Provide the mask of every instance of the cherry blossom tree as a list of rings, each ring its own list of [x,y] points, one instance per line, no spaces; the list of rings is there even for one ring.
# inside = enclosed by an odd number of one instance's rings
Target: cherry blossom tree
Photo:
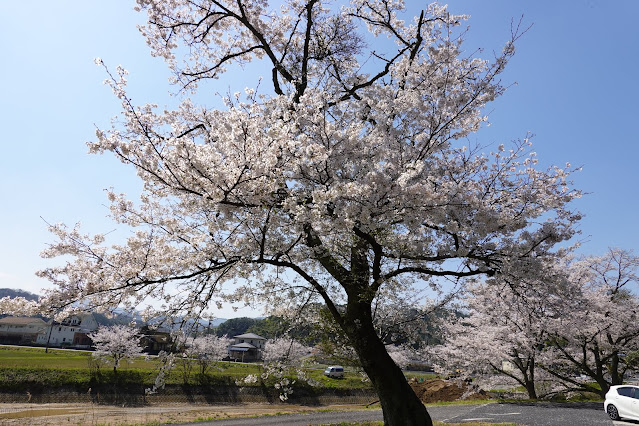
[[[588,257],[571,262],[566,268],[569,273],[569,282],[572,286],[569,296],[563,300],[562,314],[546,324],[552,346],[548,350],[547,371],[573,389],[591,391],[605,396],[610,386],[621,384],[628,373],[639,371],[639,297],[637,292],[639,283],[639,257],[630,251],[612,247],[605,255]],[[578,375],[584,375],[595,381],[597,386],[579,379]]]
[[[116,372],[122,361],[134,358],[141,355],[143,349],[140,343],[140,336],[137,329],[124,325],[116,325],[109,327],[100,327],[94,332],[88,335],[91,339],[96,350],[92,353],[93,357],[105,360],[109,360],[113,366],[113,371]]]
[[[275,380],[274,387],[279,391],[281,401],[286,401],[291,393],[293,393],[293,386],[297,380],[302,380],[313,386],[317,383],[307,375],[303,368],[304,360],[310,353],[310,349],[293,339],[282,337],[281,338],[271,339],[266,342],[262,353],[263,365],[262,363],[263,370],[260,375],[260,379],[265,380],[271,379]],[[243,380],[238,383],[255,383],[258,378],[254,375],[249,375]]]
[[[406,368],[410,362],[411,351],[408,348],[399,346],[393,346],[388,349],[388,353],[398,367],[402,369]]]
[[[282,337],[284,338],[271,339],[266,342],[262,355],[264,362],[274,362],[287,361],[293,364],[298,362],[305,356],[309,355],[310,350],[300,343],[292,339]]]
[[[444,367],[453,368],[460,367],[466,374],[487,375],[494,373],[511,378],[526,388],[530,398],[536,398],[540,375],[544,383],[550,383],[549,391],[565,390],[588,391],[605,395],[610,386],[620,384],[628,373],[639,370],[639,326],[636,321],[639,310],[639,297],[637,293],[639,258],[630,251],[614,248],[604,255],[572,259],[568,257],[548,262],[533,275],[522,278],[514,285],[502,273],[487,282],[479,282],[469,288],[465,299],[468,316],[445,325],[448,341],[438,352]],[[509,361],[506,369],[501,361]]]
[[[548,323],[557,317],[565,315],[564,300],[570,296],[561,272],[554,268],[555,263],[549,263],[535,275],[519,278],[515,286],[501,275],[488,281],[479,281],[470,286],[462,300],[466,315],[442,321],[447,341],[436,352],[440,369],[447,372],[460,371],[462,376],[472,378],[479,385],[485,387],[508,383],[523,386],[531,399],[538,399],[540,389],[554,390],[553,386],[545,386],[552,380],[539,364],[549,359],[543,354],[548,345]]]
[[[108,192],[113,219],[135,230],[124,244],[107,245],[104,234],[86,235],[77,227],[51,226],[57,240],[43,255],[73,259],[39,273],[57,286],[42,300],[42,306],[60,308],[77,306],[78,300],[91,309],[137,308],[150,298],[160,301],[150,305],[145,315],[199,317],[218,304],[229,302],[259,303],[279,309],[319,302],[324,304],[349,340],[380,398],[386,425],[431,424],[430,417],[385,348],[375,328],[372,307],[385,289],[429,285],[438,290],[444,280],[505,273],[518,274],[573,235],[573,222],[579,218],[566,205],[580,194],[570,187],[570,166],[540,169],[528,138],[488,149],[469,144],[467,137],[487,121],[482,108],[504,92],[499,77],[514,52],[519,30],[491,60],[464,50],[461,24],[467,17],[450,14],[445,6],[432,4],[411,19],[401,0],[353,0],[342,8],[323,0],[289,0],[272,9],[266,0],[137,0],[137,8],[148,13],[148,24],[140,28],[155,56],[165,58],[182,101],[173,109],[134,104],[127,94],[125,69],[118,67],[107,81],[122,104],[122,113],[111,129],[98,129],[96,142],[89,143],[90,153],[110,153],[136,170],[145,187],[137,203],[113,191]],[[252,61],[262,66],[267,76],[240,93],[226,97],[224,108],[213,109],[196,103],[225,72]]]
[[[190,359],[196,359],[200,367],[200,373],[204,374],[212,362],[221,360],[228,355],[228,349],[233,340],[225,336],[221,337],[213,335],[206,335],[194,338],[188,343],[188,347],[185,352],[185,356]]]

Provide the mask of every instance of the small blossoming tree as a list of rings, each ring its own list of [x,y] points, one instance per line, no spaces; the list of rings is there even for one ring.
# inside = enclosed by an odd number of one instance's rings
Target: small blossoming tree
[[[124,325],[117,325],[109,327],[101,327],[94,332],[88,335],[92,339],[95,350],[93,353],[93,357],[109,361],[113,366],[113,371],[116,372],[122,361],[134,358],[141,355],[143,349],[140,343],[140,336],[137,329]]]
[[[269,340],[265,343],[265,347],[262,353],[263,365],[263,371],[260,376],[261,380],[266,380],[270,379],[275,381],[274,386],[279,392],[279,398],[285,402],[293,391],[292,385],[298,380],[305,381],[312,386],[316,384],[314,380],[309,377],[303,369],[304,358],[310,354],[310,349],[298,342],[289,338],[283,337]],[[244,383],[248,384],[257,382],[258,377],[254,375],[249,375],[239,384]]]
[[[197,337],[187,342],[188,347],[185,351],[185,357],[196,360],[196,361],[200,367],[200,373],[204,374],[210,365],[215,361],[221,360],[228,355],[228,349],[233,340],[225,336],[221,337],[213,335],[206,335],[204,336]]]

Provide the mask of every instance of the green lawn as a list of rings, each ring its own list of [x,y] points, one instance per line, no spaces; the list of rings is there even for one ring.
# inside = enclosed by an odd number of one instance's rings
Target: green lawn
[[[49,349],[47,354],[44,348],[30,348],[10,346],[0,346],[0,367],[25,367],[48,368],[88,368],[88,363],[91,353],[82,351],[72,351]]]
[[[98,376],[102,380],[111,380],[112,367],[105,363],[99,364],[98,370],[91,352],[81,351],[50,349],[46,353],[44,348],[33,348],[10,346],[0,346],[0,387],[11,390],[12,386],[19,388],[35,383],[49,386],[72,384],[87,384]],[[263,371],[259,364],[224,362],[218,362],[208,369],[204,376],[199,374],[199,366],[193,361],[178,359],[167,380],[167,384],[232,384],[250,374],[260,375]],[[150,387],[154,382],[159,365],[157,357],[140,357],[134,360],[123,362],[118,369],[118,374],[121,380],[141,381]],[[332,379],[324,376],[322,369],[306,369],[310,377],[320,383],[320,387],[349,389],[356,388],[369,388],[370,384],[362,381],[358,373],[348,372],[343,379]],[[192,363],[192,369],[186,378],[184,372],[185,363]]]

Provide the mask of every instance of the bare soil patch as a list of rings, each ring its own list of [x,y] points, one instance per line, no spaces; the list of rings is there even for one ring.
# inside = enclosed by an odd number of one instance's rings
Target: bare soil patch
[[[0,404],[0,425],[28,425],[37,426],[72,425],[136,425],[187,422],[196,420],[215,419],[225,419],[239,417],[310,412],[321,410],[330,410],[343,411],[357,409],[361,409],[362,405],[333,405],[318,407],[272,404],[245,404],[213,406],[209,405],[185,404],[173,404],[151,405],[136,407],[118,407],[84,403],[58,404]]]

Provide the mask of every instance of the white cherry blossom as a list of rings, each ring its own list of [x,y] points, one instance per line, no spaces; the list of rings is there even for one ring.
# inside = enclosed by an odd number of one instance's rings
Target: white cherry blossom
[[[141,355],[143,349],[140,344],[140,336],[137,329],[129,326],[121,325],[117,325],[109,327],[101,327],[97,330],[89,335],[96,349],[92,354],[93,357],[109,361],[113,367],[113,371],[116,372],[122,361],[134,358]]]

